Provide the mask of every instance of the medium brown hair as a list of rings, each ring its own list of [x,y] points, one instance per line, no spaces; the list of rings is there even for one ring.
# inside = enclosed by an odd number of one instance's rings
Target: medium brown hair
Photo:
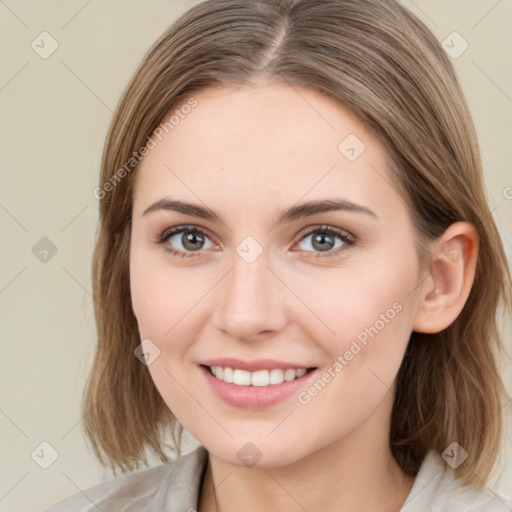
[[[427,272],[432,260],[426,244],[440,236],[453,222],[469,221],[479,234],[479,251],[474,284],[461,314],[449,327],[434,335],[413,332],[397,377],[389,443],[394,456],[405,472],[415,476],[428,450],[441,452],[455,440],[468,452],[468,459],[456,471],[456,475],[479,487],[488,480],[501,448],[503,399],[506,395],[497,364],[502,346],[498,320],[500,301],[510,308],[512,284],[502,243],[487,203],[477,139],[472,119],[453,67],[439,42],[424,24],[408,10],[393,0],[211,0],[198,4],[181,16],[149,50],[121,97],[106,139],[101,166],[99,203],[100,223],[92,270],[98,345],[83,401],[84,430],[100,463],[125,472],[147,463],[147,448],[167,462],[165,435],[171,432],[174,447],[179,455],[182,428],[158,392],[147,369],[133,354],[141,341],[131,305],[129,274],[129,251],[136,164],[125,165],[144,146],[169,110],[203,88],[216,85],[250,86],[261,80],[310,88],[324,94],[348,108],[387,148],[394,180],[409,207],[413,221],[420,263]]]

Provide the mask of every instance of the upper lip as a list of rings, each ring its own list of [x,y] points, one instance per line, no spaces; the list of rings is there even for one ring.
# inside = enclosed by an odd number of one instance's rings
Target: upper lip
[[[213,366],[228,367],[236,369],[240,369],[252,372],[260,370],[281,369],[285,370],[288,369],[299,369],[303,368],[306,369],[313,368],[313,366],[306,364],[288,362],[270,359],[263,359],[247,361],[235,358],[217,358],[215,359],[210,359],[202,362],[201,364],[205,366]]]

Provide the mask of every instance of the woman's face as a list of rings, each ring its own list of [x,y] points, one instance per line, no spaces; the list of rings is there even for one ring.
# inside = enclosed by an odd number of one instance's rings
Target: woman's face
[[[194,95],[197,105],[179,111],[170,129],[162,130],[137,172],[131,238],[130,269],[132,303],[145,353],[150,353],[148,369],[161,395],[185,429],[216,456],[234,464],[274,467],[297,461],[335,442],[352,446],[361,436],[384,443],[388,434],[393,384],[414,324],[419,275],[412,224],[406,204],[398,194],[386,166],[386,151],[376,138],[344,108],[318,92],[281,85],[235,89],[213,87]],[[214,377],[206,367],[222,366]]]

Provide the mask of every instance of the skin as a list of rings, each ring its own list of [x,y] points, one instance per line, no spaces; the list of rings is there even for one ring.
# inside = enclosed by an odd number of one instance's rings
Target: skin
[[[477,236],[471,224],[455,223],[431,247],[435,263],[431,272],[420,269],[415,249],[411,216],[388,171],[386,148],[344,107],[315,91],[264,82],[240,89],[213,87],[194,95],[199,104],[147,155],[138,170],[133,209],[130,266],[132,305],[142,339],[149,338],[161,352],[148,368],[158,390],[183,427],[208,449],[210,455],[199,504],[200,512],[218,510],[347,511],[398,511],[415,481],[401,470],[390,452],[388,437],[395,379],[412,331],[436,332],[448,326],[459,314],[471,289],[477,252]],[[212,357],[266,358],[305,363],[324,372],[349,349],[354,338],[398,302],[402,308],[307,405],[299,403],[296,394],[266,409],[242,409],[226,404],[213,393],[197,364]],[[370,208],[378,218],[355,211],[331,211],[276,225],[280,212],[301,202],[341,197]],[[176,258],[163,249],[167,245],[186,253],[181,234],[160,245],[154,242],[167,229],[191,224],[207,231],[203,248],[184,258]],[[159,210],[143,215],[144,210],[163,196],[208,207],[224,220],[220,223],[173,211]],[[337,255],[325,258],[313,241],[317,225],[326,225],[351,234],[357,243],[350,247],[335,236]],[[236,253],[236,248],[248,235],[254,238],[264,251],[250,264]],[[337,147],[350,134],[355,134],[367,148],[352,162]],[[245,467],[236,454],[249,441],[262,453],[254,467]]]

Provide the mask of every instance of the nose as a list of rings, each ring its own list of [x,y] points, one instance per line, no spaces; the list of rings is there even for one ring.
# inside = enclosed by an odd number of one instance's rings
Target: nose
[[[214,319],[215,324],[218,329],[241,341],[249,341],[259,335],[270,335],[283,329],[287,322],[286,294],[283,285],[273,272],[267,266],[267,260],[261,256],[255,261],[248,263],[241,258],[235,256],[232,269],[222,281],[218,297],[218,304],[215,310]]]

